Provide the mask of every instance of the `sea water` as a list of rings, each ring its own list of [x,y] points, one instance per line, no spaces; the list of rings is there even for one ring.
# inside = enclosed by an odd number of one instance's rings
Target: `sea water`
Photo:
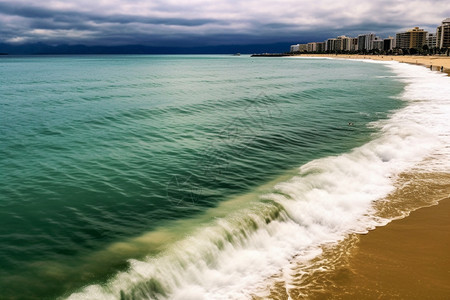
[[[311,258],[317,256],[323,243],[338,242],[351,232],[364,232],[390,220],[377,217],[373,204],[394,190],[395,177],[433,155],[438,162],[426,167],[445,170],[448,153],[449,78],[420,67],[390,63],[368,63],[356,61],[286,58],[263,59],[246,56],[43,56],[39,57],[6,57],[0,59],[0,288],[2,299],[54,299],[246,299],[295,257]]]

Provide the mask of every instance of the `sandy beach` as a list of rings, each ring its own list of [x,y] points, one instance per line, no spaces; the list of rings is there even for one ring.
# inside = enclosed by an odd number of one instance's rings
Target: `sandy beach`
[[[345,59],[366,59],[386,61],[392,61],[390,60],[406,63],[421,65],[436,71],[440,71],[450,73],[450,57],[446,56],[404,56],[382,55],[348,55],[340,54],[336,55],[324,54],[302,54],[301,56],[323,57],[327,57]]]
[[[350,275],[347,280],[338,286],[332,295],[337,298],[359,299],[376,298],[430,299],[448,299],[450,295],[450,237],[450,199],[447,198],[435,206],[419,209],[406,218],[392,222],[385,227],[379,228],[361,237],[354,255],[349,261]]]

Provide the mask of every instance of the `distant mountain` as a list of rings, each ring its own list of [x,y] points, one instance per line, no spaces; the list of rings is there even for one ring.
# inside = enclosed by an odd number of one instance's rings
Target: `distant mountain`
[[[269,52],[276,53],[289,51],[290,43],[263,44],[253,45],[235,45],[213,46],[191,47],[154,47],[142,45],[108,46],[65,45],[59,45],[55,46],[39,43],[15,45],[11,44],[0,43],[0,53],[12,55],[68,55],[91,54],[229,54],[238,53],[247,54]]]

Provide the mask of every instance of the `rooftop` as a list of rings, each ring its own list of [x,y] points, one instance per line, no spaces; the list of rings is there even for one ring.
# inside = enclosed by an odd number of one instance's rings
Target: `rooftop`
[[[418,27],[415,27],[411,29],[406,32],[425,32],[424,29],[422,29]]]

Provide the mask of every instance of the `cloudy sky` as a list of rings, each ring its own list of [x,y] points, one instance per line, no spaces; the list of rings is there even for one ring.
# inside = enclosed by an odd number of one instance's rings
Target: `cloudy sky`
[[[374,32],[382,37],[417,25],[433,31],[444,18],[450,17],[450,4],[449,0],[323,0],[194,0],[49,0],[42,1],[30,0],[0,0],[0,43],[16,43],[42,42],[50,44],[121,45],[138,44],[152,46],[202,46],[236,44],[256,44],[284,42],[305,42],[320,40],[342,34],[355,36],[361,33]]]

